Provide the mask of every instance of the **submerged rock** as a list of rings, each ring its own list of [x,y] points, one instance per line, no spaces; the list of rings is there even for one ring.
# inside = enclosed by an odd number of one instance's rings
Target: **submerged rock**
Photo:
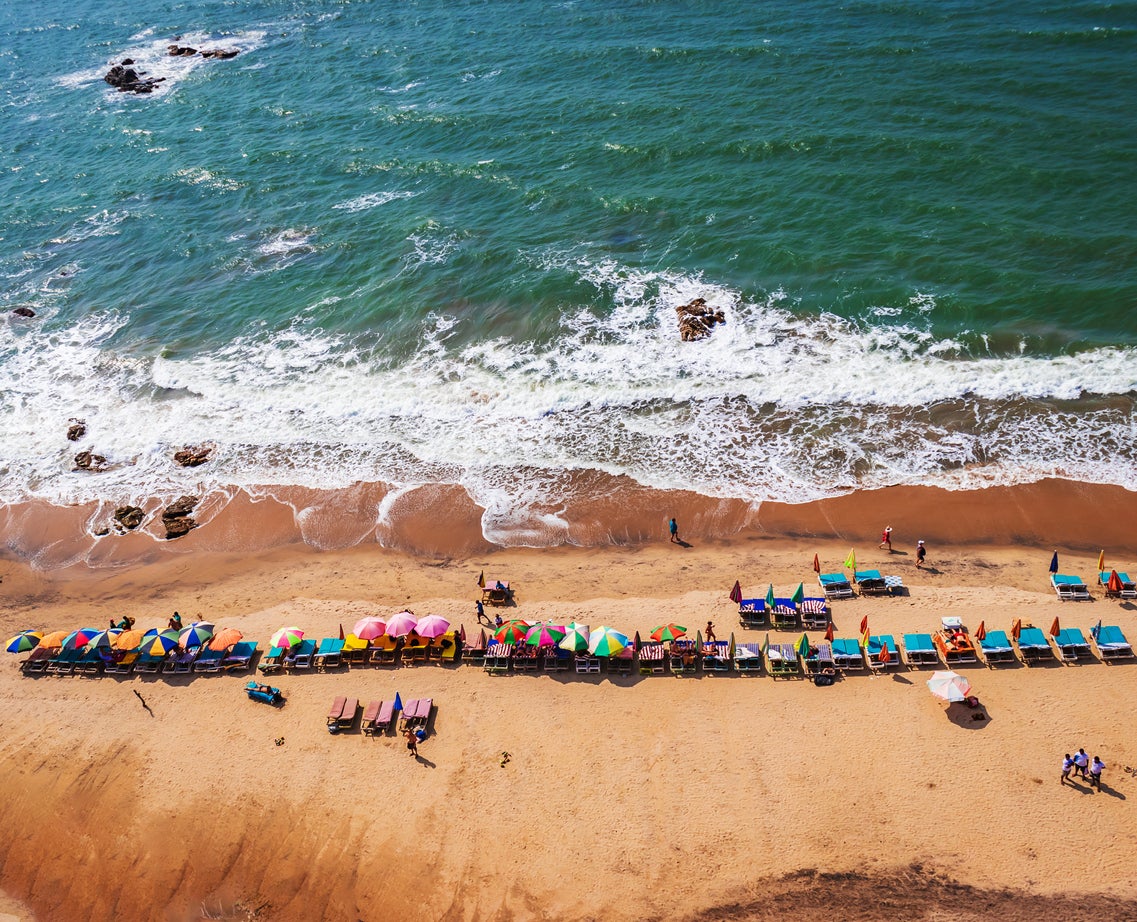
[[[696,298],[687,304],[676,307],[680,334],[683,341],[696,341],[709,336],[714,325],[726,322],[724,311],[713,309],[707,306],[704,298]]]
[[[120,65],[114,65],[104,76],[104,81],[122,92],[132,92],[144,94],[152,92],[157,85],[166,78],[146,78],[132,67],[126,66],[126,61]]]
[[[186,446],[174,454],[174,458],[175,462],[184,467],[196,467],[208,461],[215,446],[208,444],[204,444],[197,446]]]
[[[107,459],[103,456],[87,451],[79,452],[75,457],[73,470],[79,470],[95,472],[100,472],[106,470],[107,466]]]
[[[67,434],[68,441],[78,441],[82,436],[86,434],[87,429],[85,421],[77,418],[72,418],[68,421],[72,424],[68,427]]]
[[[203,58],[229,59],[239,55],[239,49],[210,49],[199,52]]]
[[[25,306],[21,306],[13,309],[12,313],[18,316],[26,318],[33,318],[36,316],[36,312],[30,308]]]

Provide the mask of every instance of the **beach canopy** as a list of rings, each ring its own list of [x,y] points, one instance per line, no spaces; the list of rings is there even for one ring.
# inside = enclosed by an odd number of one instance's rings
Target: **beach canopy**
[[[207,622],[194,622],[189,626],[183,629],[179,636],[179,644],[184,649],[203,646],[214,636],[214,624]]]
[[[69,632],[61,631],[54,631],[43,636],[40,642],[41,647],[52,649],[62,647],[63,642],[70,636]]]
[[[602,657],[609,657],[617,655],[625,649],[630,643],[630,638],[610,627],[601,626],[589,634],[588,650],[592,655]]]
[[[932,694],[941,699],[950,702],[963,702],[971,693],[971,687],[966,678],[952,671],[937,671],[927,680],[927,684]]]
[[[505,623],[500,627],[495,630],[492,636],[499,642],[517,644],[525,641],[530,627],[527,621],[520,619],[515,619]]]
[[[405,636],[415,629],[418,623],[418,619],[411,611],[402,611],[391,617],[388,621],[386,627],[386,632],[388,636],[395,637],[401,637]]]
[[[113,647],[118,637],[122,632],[119,628],[111,628],[99,632],[92,637],[84,647],[85,652],[89,652],[96,649],[109,649]]]
[[[270,643],[272,647],[292,649],[291,648],[301,643],[304,637],[304,631],[296,626],[291,626],[287,627],[282,627],[272,634],[270,638]]]
[[[559,643],[560,647],[571,652],[582,652],[588,648],[590,632],[590,627],[573,621],[566,625],[565,637]]]
[[[386,633],[387,627],[386,622],[382,619],[376,616],[368,616],[357,621],[352,631],[354,635],[363,640],[370,640],[381,636]]]
[[[8,653],[21,653],[30,651],[39,645],[43,636],[41,632],[30,630],[25,630],[10,638],[6,644],[5,648]]]
[[[209,649],[213,651],[222,651],[226,650],[240,642],[243,638],[243,632],[235,628],[225,628],[215,634],[209,644]]]
[[[547,623],[539,623],[530,627],[525,636],[524,641],[527,645],[539,647],[554,646],[560,642],[566,636],[566,631],[563,626]]]
[[[179,631],[170,629],[154,635],[152,640],[144,640],[143,652],[155,656],[164,656],[179,645]]]
[[[450,622],[441,616],[435,614],[431,614],[419,619],[415,628],[416,632],[420,635],[429,638],[436,638],[446,633],[450,627]]]
[[[686,636],[687,627],[673,623],[668,623],[654,628],[650,635],[651,639],[661,642],[670,642]]]

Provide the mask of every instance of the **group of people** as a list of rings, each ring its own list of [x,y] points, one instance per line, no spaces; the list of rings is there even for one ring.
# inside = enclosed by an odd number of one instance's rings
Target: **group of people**
[[[927,550],[925,542],[923,539],[917,541],[916,552],[916,568],[922,568],[926,560]],[[891,536],[893,528],[890,524],[883,529],[880,546],[881,549],[887,549],[891,554],[893,550]]]
[[[1090,786],[1100,790],[1101,784],[1101,774],[1105,766],[1104,762],[1096,755],[1091,758],[1086,754],[1084,748],[1079,748],[1076,754],[1072,756],[1068,753],[1064,755],[1060,783],[1064,785],[1068,782],[1073,783],[1071,775],[1087,780]]]

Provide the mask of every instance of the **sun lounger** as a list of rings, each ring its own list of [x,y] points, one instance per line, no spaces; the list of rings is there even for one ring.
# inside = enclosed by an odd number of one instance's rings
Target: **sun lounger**
[[[739,672],[754,675],[759,674],[762,669],[762,659],[761,646],[756,643],[736,644],[734,660],[735,669]]]
[[[283,661],[285,650],[281,647],[272,647],[267,655],[262,659],[257,668],[262,674],[267,675],[280,671],[283,667]]]
[[[337,638],[324,638],[320,641],[314,657],[317,671],[322,671],[342,665],[342,660],[344,645],[344,641]]]
[[[361,719],[361,729],[364,734],[368,736],[374,735],[375,729],[375,724],[382,706],[383,702],[378,700],[372,700],[367,706]]]
[[[514,647],[512,660],[514,672],[534,672],[538,670],[539,664],[539,652],[536,647],[526,644],[519,644]]]
[[[1088,659],[1092,658],[1091,648],[1082,631],[1078,628],[1061,629],[1054,641],[1061,661],[1065,663],[1075,663],[1080,658]]]
[[[98,674],[102,671],[104,666],[103,651],[99,650],[92,650],[84,652],[77,662],[74,671],[80,674],[93,676]]]
[[[739,604],[739,615],[740,625],[744,628],[752,629],[765,626],[767,617],[765,599],[743,599]]]
[[[633,671],[635,666],[636,652],[635,642],[628,645],[616,655],[608,658],[608,672],[620,675],[630,675]]]
[[[1054,652],[1041,629],[1033,627],[1022,627],[1017,642],[1021,659],[1028,665],[1048,659],[1053,656]]]
[[[694,673],[697,667],[697,649],[694,641],[688,640],[677,640],[672,642],[669,654],[669,664],[672,673],[677,675],[687,673]]]
[[[401,661],[403,665],[411,665],[425,662],[427,657],[427,640],[422,638],[418,638],[405,643],[400,652]]]
[[[243,641],[238,643],[226,654],[221,663],[221,669],[226,672],[239,672],[248,670],[258,648],[258,641]]]
[[[462,662],[476,665],[483,665],[487,647],[487,638],[484,630],[480,630],[478,636],[468,643],[463,643],[462,652]]]
[[[601,663],[600,658],[586,654],[577,654],[574,659],[574,664],[576,673],[581,674],[601,673]]]
[[[1131,646],[1119,626],[1102,626],[1096,633],[1095,640],[1100,656],[1103,661],[1127,658],[1132,658],[1134,654]]]
[[[768,671],[772,677],[788,677],[801,675],[797,652],[792,644],[769,644],[767,648]]]
[[[442,664],[449,663],[453,664],[457,662],[458,645],[458,636],[456,631],[450,631],[442,635],[431,649],[437,651],[437,661]]]
[[[573,665],[573,654],[566,650],[555,647],[550,647],[545,649],[542,662],[544,670],[548,672],[561,672],[569,670]]]
[[[386,701],[381,704],[378,715],[375,719],[373,733],[377,734],[386,733],[391,729],[394,718],[394,701]]]
[[[194,673],[217,672],[220,670],[221,663],[228,651],[226,650],[213,650],[206,648],[193,663],[193,669]]]
[[[372,641],[368,658],[369,665],[394,666],[397,662],[399,650],[396,639],[384,635]]]
[[[166,659],[166,654],[159,654],[144,652],[136,661],[134,669],[135,673],[157,673],[161,671]]]
[[[187,674],[191,672],[194,661],[201,651],[201,647],[194,647],[187,650],[173,650],[167,657],[162,667],[162,673],[167,674]]]
[[[815,646],[810,646],[809,651],[803,662],[805,670],[808,675],[825,674],[825,670],[835,670],[836,666],[831,645],[827,643],[821,643]]]
[[[777,598],[770,614],[772,625],[777,630],[796,630],[801,627],[800,616],[795,603],[789,598]]]
[[[83,655],[81,649],[73,649],[69,650],[62,650],[48,662],[46,673],[57,675],[68,675],[73,674],[79,661]]]
[[[871,671],[882,671],[893,665],[899,665],[900,661],[898,650],[895,640],[892,635],[870,635],[867,645],[864,649],[865,663]],[[884,661],[882,653],[886,648],[888,652],[888,661]]]
[[[1013,648],[1010,640],[1005,632],[1001,630],[986,631],[986,636],[979,643],[979,649],[985,662],[989,665],[1001,662],[1013,662],[1015,658]]]
[[[731,672],[732,662],[729,653],[729,641],[722,640],[704,643],[702,651],[702,664],[704,672]]]
[[[914,666],[938,664],[939,660],[932,638],[930,634],[904,634],[902,639],[905,662],[910,667]]]
[[[292,653],[285,656],[283,664],[285,669],[292,670],[306,670],[311,668],[317,647],[316,640],[302,640],[299,644],[292,648]]]
[[[969,634],[958,617],[947,617],[942,619],[942,628],[933,636],[933,641],[945,664],[951,666],[961,664],[978,662],[974,644]]]
[[[336,723],[336,731],[345,730],[350,730],[354,724],[359,706],[358,699],[352,698],[348,698],[340,716]]]
[[[1099,573],[1100,585],[1106,590],[1105,595],[1110,598],[1133,599],[1137,599],[1137,585],[1126,572],[1118,572],[1118,578],[1121,584],[1119,592],[1110,592],[1107,587],[1110,576],[1110,571]]]
[[[817,629],[825,629],[831,616],[831,611],[824,598],[804,598],[798,607],[803,627]]]
[[[819,574],[819,583],[827,600],[853,598],[854,593],[851,585],[843,573]]]
[[[433,699],[414,699],[405,703],[400,721],[400,729],[405,729],[422,726],[427,726],[433,705]]]
[[[1072,600],[1077,601],[1093,599],[1088,589],[1080,577],[1064,574],[1051,574],[1051,582],[1059,600],[1064,601]]]
[[[41,647],[37,647],[30,651],[29,656],[20,662],[20,670],[27,673],[44,673],[53,657],[52,651]]]
[[[369,642],[359,638],[353,634],[346,634],[341,660],[351,666],[366,664],[369,650]]]
[[[865,661],[860,641],[855,638],[837,638],[832,641],[832,651],[835,668],[846,670],[857,670],[865,668]]]
[[[883,595],[888,594],[888,587],[879,570],[872,569],[861,571],[855,571],[854,577],[859,593],[866,595]]]
[[[494,580],[486,579],[482,592],[482,602],[494,605],[506,605],[513,597],[513,592],[508,581]]]
[[[665,648],[661,642],[653,641],[641,642],[638,653],[639,669],[640,675],[650,675],[663,674],[665,670]]]
[[[326,718],[326,723],[329,733],[335,733],[338,731],[338,724],[343,715],[348,699],[344,696],[339,696],[335,698]]]
[[[486,648],[484,659],[484,668],[487,673],[494,674],[503,674],[508,673],[515,645],[492,640]]]

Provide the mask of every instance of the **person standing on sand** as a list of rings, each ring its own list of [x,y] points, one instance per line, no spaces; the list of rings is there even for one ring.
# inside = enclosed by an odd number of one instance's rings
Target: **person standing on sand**
[[[1075,777],[1079,776],[1086,780],[1087,777],[1087,770],[1089,763],[1089,756],[1084,752],[1084,748],[1079,748],[1078,753],[1074,755],[1075,771]]]
[[[1089,776],[1090,785],[1100,791],[1101,787],[1101,773],[1105,766],[1103,762],[1095,755],[1089,768]]]
[[[881,549],[887,548],[891,554],[892,550],[891,537],[892,526],[888,525],[882,533],[882,539],[880,545]]]
[[[926,548],[925,543],[922,539],[917,542],[916,559],[916,568],[922,568],[926,558]]]
[[[1063,760],[1060,784],[1065,785],[1070,777],[1070,773],[1075,764],[1073,759],[1070,754],[1066,754]]]
[[[669,522],[670,541],[673,543],[679,543],[677,520],[673,516]]]
[[[411,755],[417,758],[418,757],[417,744],[417,738],[413,729],[408,728],[404,735],[407,741],[407,748]]]
[[[708,621],[705,630],[706,642],[711,643],[715,642],[716,638],[715,635],[713,622]]]

